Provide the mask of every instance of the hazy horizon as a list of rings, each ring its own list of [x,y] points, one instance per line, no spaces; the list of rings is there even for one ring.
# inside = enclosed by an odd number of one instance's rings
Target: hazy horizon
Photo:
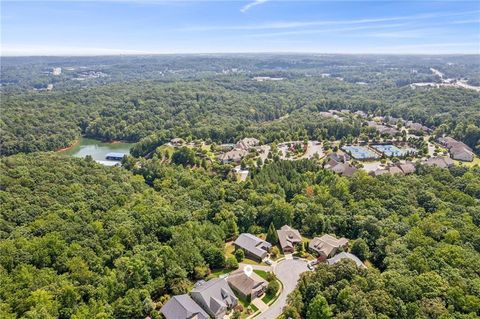
[[[2,27],[1,56],[83,56],[185,54],[256,54],[260,53],[299,54],[380,54],[411,55],[480,54],[480,3],[472,1],[316,1],[291,1],[257,0],[235,1],[126,1],[90,1],[3,1],[1,13]]]

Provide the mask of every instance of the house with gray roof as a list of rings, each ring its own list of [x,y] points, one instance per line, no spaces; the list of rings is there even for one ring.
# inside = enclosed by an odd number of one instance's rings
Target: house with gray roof
[[[272,246],[271,244],[251,234],[247,233],[241,233],[234,243],[236,249],[244,249],[246,256],[258,261],[262,261],[265,257],[266,258]]]
[[[227,276],[227,281],[230,286],[237,294],[243,298],[252,300],[263,295],[268,285],[268,282],[254,272],[249,275],[247,275],[243,269],[238,269]]]
[[[327,258],[333,256],[340,248],[346,249],[348,246],[348,241],[346,238],[342,238],[338,239],[331,235],[325,234],[324,236],[318,237],[313,238],[309,243],[309,249],[317,253],[321,258]]]
[[[166,319],[206,319],[210,318],[208,314],[187,294],[174,296],[164,304],[160,311]]]
[[[196,302],[212,317],[216,319],[224,318],[228,311],[235,307],[239,303],[237,298],[229,286],[225,278],[215,278],[205,282],[204,280],[197,283],[191,292],[191,296],[195,302]]]
[[[332,265],[333,265],[341,261],[341,260],[348,259],[353,261],[358,267],[362,268],[366,268],[366,267],[363,263],[358,257],[353,254],[346,252],[342,252],[338,254],[331,258],[327,259],[327,264]]]
[[[284,253],[292,253],[295,251],[295,247],[296,245],[301,243],[302,242],[302,238],[298,230],[294,229],[287,225],[285,225],[279,230],[277,230],[277,233],[280,245]]]

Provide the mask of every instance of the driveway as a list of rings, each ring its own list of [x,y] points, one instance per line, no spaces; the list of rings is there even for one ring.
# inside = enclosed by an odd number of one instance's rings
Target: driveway
[[[286,304],[287,297],[295,288],[300,277],[300,274],[308,270],[307,264],[307,260],[297,259],[286,259],[274,266],[274,272],[283,285],[283,290],[277,300],[267,310],[256,317],[256,318],[261,319],[274,319],[278,317],[281,313]]]

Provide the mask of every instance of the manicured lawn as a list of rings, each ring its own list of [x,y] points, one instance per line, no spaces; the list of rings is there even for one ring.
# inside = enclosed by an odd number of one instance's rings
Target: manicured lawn
[[[253,270],[253,271],[262,278],[266,280],[267,280],[268,276],[268,272],[262,270],[258,270],[257,269]]]
[[[262,301],[266,304],[267,304],[278,297],[277,295],[278,291],[278,290],[273,294],[266,294],[262,297]],[[282,284],[281,282],[277,280],[277,281],[279,285],[279,289],[282,289]]]
[[[262,301],[266,304],[268,304],[275,296],[276,295],[265,294],[265,295],[262,299]]]
[[[227,274],[233,270],[229,269],[226,269],[226,268],[224,269],[219,269],[213,270],[209,276],[206,278],[208,279],[220,277],[222,275],[223,275]]]
[[[263,265],[263,263],[260,263],[254,260],[250,259],[246,257],[246,259],[245,257],[243,261],[242,259],[242,263],[254,265]]]

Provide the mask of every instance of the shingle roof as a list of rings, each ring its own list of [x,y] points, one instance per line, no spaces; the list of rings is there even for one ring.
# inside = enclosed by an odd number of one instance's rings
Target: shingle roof
[[[243,269],[238,269],[230,274],[227,278],[228,283],[235,289],[247,296],[251,294],[252,290],[262,285],[268,285],[267,281],[262,278],[254,272],[249,276],[246,275]]]
[[[403,172],[405,174],[415,173],[416,169],[412,162],[408,162],[404,164],[400,164],[399,167]]]
[[[427,165],[433,166],[431,165],[437,166],[443,168],[445,168],[454,164],[452,160],[448,157],[432,157],[425,162],[426,166]]]
[[[302,238],[298,230],[294,229],[287,225],[285,225],[279,230],[277,230],[278,238],[281,246],[283,250],[286,248],[293,248],[296,243],[298,243],[302,242]]]
[[[343,259],[348,259],[354,261],[357,265],[359,267],[366,268],[366,267],[358,257],[350,253],[346,252],[342,252],[338,254],[331,258],[327,259],[327,263],[330,265],[336,264],[337,263]]]
[[[208,319],[209,317],[207,313],[187,294],[174,296],[161,308],[160,312],[164,315],[166,319],[189,319],[193,318],[198,319]]]
[[[328,256],[337,248],[345,246],[348,242],[347,238],[343,238],[337,239],[330,235],[326,234],[320,237],[316,237],[311,240],[309,244],[309,247],[320,253],[322,253]]]
[[[222,309],[231,307],[237,304],[237,299],[233,292],[230,288],[225,278],[215,278],[203,283],[197,284],[191,292],[193,297],[197,300],[196,298],[203,300],[204,304],[208,305],[211,312],[216,314],[222,311]]]
[[[258,257],[262,258],[267,250],[271,248],[271,244],[251,234],[247,233],[241,233],[235,242],[235,246],[236,245]]]

